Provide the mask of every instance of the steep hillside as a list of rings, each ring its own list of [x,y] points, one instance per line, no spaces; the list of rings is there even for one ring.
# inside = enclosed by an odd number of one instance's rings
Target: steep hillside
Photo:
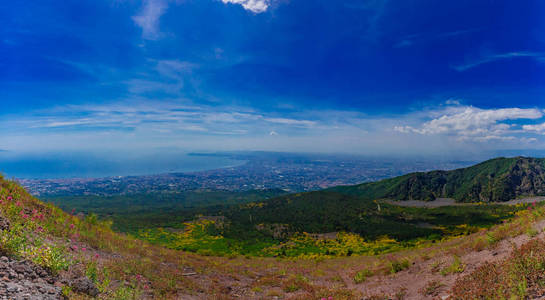
[[[496,158],[470,167],[448,171],[417,172],[398,177],[375,182],[351,186],[333,188],[332,191],[356,196],[361,199],[371,200],[378,199],[411,200],[420,200],[431,201],[437,198],[453,198],[459,202],[491,202],[506,201],[523,196],[536,196],[545,195],[545,159],[521,157],[513,158]]]

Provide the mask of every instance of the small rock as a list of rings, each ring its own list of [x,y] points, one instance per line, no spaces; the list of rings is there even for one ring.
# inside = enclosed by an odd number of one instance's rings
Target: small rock
[[[95,284],[88,278],[86,277],[82,277],[75,280],[71,283],[71,286],[75,292],[78,292],[87,294],[93,297],[96,297],[99,293],[99,291]]]
[[[0,230],[2,230],[6,231],[10,229],[10,223],[8,219],[3,217],[0,213]]]

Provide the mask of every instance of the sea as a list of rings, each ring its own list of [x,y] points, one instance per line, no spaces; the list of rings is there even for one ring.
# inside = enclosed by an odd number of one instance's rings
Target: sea
[[[238,166],[243,164],[247,161],[234,159],[229,157],[216,155],[197,155],[189,153],[165,153],[133,154],[129,153],[113,155],[105,153],[58,153],[36,154],[19,154],[7,152],[0,152],[0,172],[5,178],[28,179],[55,179],[78,178],[98,178],[116,176],[130,176],[149,175],[169,173],[186,173]]]

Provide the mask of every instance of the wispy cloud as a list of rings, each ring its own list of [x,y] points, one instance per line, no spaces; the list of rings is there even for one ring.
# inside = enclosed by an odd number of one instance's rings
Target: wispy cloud
[[[199,66],[197,64],[185,61],[175,60],[159,60],[157,62],[156,69],[160,74],[169,78],[176,79],[182,79],[186,75],[190,73]]]
[[[480,31],[484,28],[471,28],[469,29],[463,29],[459,30],[436,33],[418,33],[412,34],[405,36],[393,45],[394,48],[400,48],[409,47],[419,43],[428,42],[434,40],[440,40],[449,38],[453,38],[469,34]]]
[[[268,0],[222,0],[223,3],[229,3],[241,5],[244,9],[248,10],[254,13],[262,13],[266,11],[269,7],[270,5],[270,1]]]
[[[239,107],[196,105],[188,100],[158,100],[140,99],[103,104],[65,105],[27,113],[24,117],[3,115],[0,121],[0,128],[10,128],[2,133],[2,148],[14,151],[31,148],[36,151],[55,150],[66,150],[91,151],[93,146],[102,151],[112,148],[126,151],[127,147],[143,150],[158,147],[180,147],[188,151],[199,150],[250,150],[346,152],[365,153],[397,153],[402,149],[404,153],[433,153],[466,149],[474,146],[480,149],[491,144],[512,145],[519,146],[526,143],[538,144],[545,129],[545,124],[534,124],[545,122],[543,110],[536,108],[510,108],[486,109],[461,105],[459,101],[450,99],[439,107],[426,108],[397,115],[370,116],[360,112],[328,110],[305,111],[297,108],[279,115],[273,112],[265,112],[246,107]]]
[[[161,34],[159,26],[160,24],[160,18],[166,11],[168,7],[168,3],[164,0],[145,0],[143,7],[141,11],[138,15],[132,17],[133,21],[142,29],[142,38],[150,40],[155,40],[160,38]]]
[[[238,111],[234,108],[230,107],[191,106],[173,102],[168,103],[164,101],[129,101],[124,103],[118,103],[107,105],[85,105],[79,106],[75,105],[62,107],[35,113],[33,117],[17,120],[21,128],[70,130],[74,131],[83,130],[87,128],[103,128],[103,130],[131,128],[142,131],[154,130],[159,132],[192,131],[204,132],[216,134],[260,134],[269,134],[271,124],[285,128],[301,129],[318,125],[318,122],[299,118],[280,118],[250,111]]]
[[[193,89],[193,71],[199,67],[197,64],[191,62],[176,60],[149,60],[150,64],[145,72],[140,72],[137,77],[123,81],[128,90],[131,94],[144,94],[152,92],[156,92],[180,96],[182,89]]]
[[[2,135],[2,148],[18,151],[62,151],[66,150],[89,151],[103,151],[107,149],[137,149],[142,150],[159,147],[181,147],[187,151],[228,149],[233,150],[318,151],[358,152],[357,148],[350,146],[360,140],[367,132],[363,127],[370,126],[361,113],[337,111],[302,111],[296,108],[291,112],[276,113],[259,111],[246,107],[236,107],[196,105],[184,100],[157,100],[141,99],[104,104],[64,105],[27,113],[24,117],[4,115],[0,120],[0,128],[10,128],[9,132],[4,131]]]
[[[479,27],[477,28],[461,29],[459,30],[444,32],[437,34],[437,37],[444,37],[442,38],[454,37],[468,34],[481,31],[485,28],[481,27]]]
[[[509,53],[495,54],[486,56],[474,61],[458,65],[453,65],[452,68],[457,71],[462,72],[484,64],[496,61],[517,58],[535,58],[539,60],[545,58],[545,52],[507,52]]]

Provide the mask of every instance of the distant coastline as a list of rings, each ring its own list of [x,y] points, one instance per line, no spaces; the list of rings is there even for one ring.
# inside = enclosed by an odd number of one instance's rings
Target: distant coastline
[[[230,157],[217,155],[198,155],[185,153],[183,154],[175,154],[137,157],[115,158],[96,156],[73,155],[61,156],[63,155],[41,157],[33,156],[11,157],[0,157],[0,173],[9,178],[28,179],[50,179],[101,178],[121,176],[142,176],[173,173],[190,173],[236,167],[247,163],[247,161]]]

